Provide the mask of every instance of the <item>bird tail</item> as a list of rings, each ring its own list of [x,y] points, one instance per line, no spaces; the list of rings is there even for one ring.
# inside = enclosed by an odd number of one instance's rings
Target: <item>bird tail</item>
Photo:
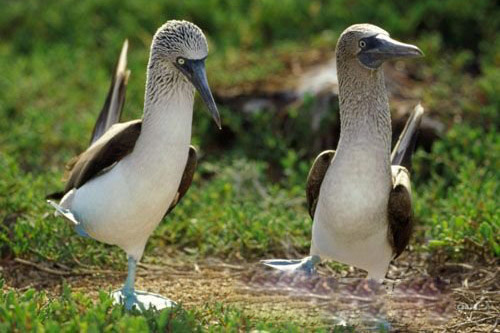
[[[59,200],[63,198],[64,194],[64,192],[62,191],[57,192],[51,193],[45,196],[46,201],[47,200],[51,199],[52,200]]]
[[[392,152],[391,157],[391,164],[404,166],[407,170],[411,171],[411,160],[413,152],[415,148],[416,142],[418,136],[418,132],[424,111],[424,110],[420,103],[414,108],[414,109],[403,130]]]
[[[90,143],[91,146],[96,141],[115,123],[119,122],[125,100],[126,88],[130,72],[127,67],[128,40],[125,40],[117,63],[115,67],[114,74],[105,103],[99,115],[93,130]]]

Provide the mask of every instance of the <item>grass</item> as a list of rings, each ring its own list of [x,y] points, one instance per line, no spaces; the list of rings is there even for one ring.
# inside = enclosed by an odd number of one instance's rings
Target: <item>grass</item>
[[[42,3],[7,1],[0,14],[0,187],[0,263],[16,257],[45,262],[58,262],[71,267],[76,263],[124,269],[125,261],[121,250],[79,237],[60,219],[54,218],[44,200],[46,194],[61,188],[62,165],[72,156],[86,147],[88,137],[108,87],[109,73],[124,37],[131,39],[129,66],[132,70],[124,116],[125,120],[139,117],[142,109],[145,72],[149,43],[156,28],[169,18],[184,18],[196,22],[208,35],[211,52],[207,61],[209,79],[215,90],[223,93],[235,87],[244,93],[267,84],[279,85],[291,62],[314,63],[309,57],[311,49],[322,54],[331,51],[340,32],[350,24],[365,21],[381,25],[399,39],[414,42],[424,50],[426,58],[406,65],[412,80],[413,93],[421,99],[428,112],[446,125],[447,133],[427,152],[419,151],[414,161],[415,214],[419,227],[413,245],[424,252],[444,251],[450,259],[461,260],[466,253],[466,241],[471,241],[484,248],[489,259],[500,257],[498,193],[500,161],[499,114],[499,74],[498,7],[490,0],[466,4],[453,0],[442,1],[438,6],[432,0],[405,4],[394,1],[340,2],[300,1],[191,1],[144,4],[133,1],[50,1]],[[202,157],[191,189],[181,203],[157,229],[148,244],[146,256],[162,251],[179,252],[198,258],[218,257],[228,261],[253,261],[272,256],[294,257],[308,252],[311,224],[305,206],[304,185],[308,170],[316,152],[310,152],[310,113],[314,100],[289,110],[285,120],[265,112],[245,116],[226,107],[221,109],[224,126],[233,136],[229,145],[221,145],[221,135],[198,105],[195,115],[193,142],[199,147]],[[53,298],[38,290],[17,291],[4,284],[0,292],[0,331],[120,331],[149,330],[153,331],[240,330],[300,331],[301,323],[286,324],[255,318],[240,308],[217,304],[156,314],[128,314],[119,308],[112,307],[105,293],[101,293],[97,302],[65,285],[60,296]],[[322,121],[320,136],[329,131],[338,111],[335,105]],[[276,169],[280,170],[279,177],[269,176]]]
[[[178,307],[159,312],[152,310],[142,313],[128,312],[122,307],[113,306],[112,302],[107,293],[103,291],[99,292],[98,300],[94,300],[79,292],[74,292],[64,284],[61,296],[57,298],[50,298],[43,292],[38,292],[32,289],[22,293],[14,291],[0,291],[0,315],[3,319],[0,323],[0,332],[26,332],[30,331],[45,332],[140,332],[148,331],[167,332],[200,332],[205,331],[214,332],[259,330],[276,331],[299,332],[301,328],[288,323],[267,323],[263,321],[256,321],[235,308],[226,306],[220,303],[208,304],[199,309],[189,310]],[[317,332],[325,330],[317,328]]]
[[[431,154],[421,154],[418,159],[420,175],[433,170],[429,180],[420,182],[416,190],[418,194],[416,205],[416,213],[425,224],[433,227],[428,229],[427,235],[430,240],[428,244],[432,247],[445,247],[447,251],[456,256],[461,254],[464,244],[463,240],[467,238],[485,246],[487,252],[496,257],[500,256],[499,238],[500,218],[500,211],[498,207],[496,197],[500,190],[498,179],[499,175],[500,157],[498,153],[500,146],[500,138],[494,130],[487,132],[464,125],[459,125],[450,130],[444,140],[436,143]]]
[[[499,182],[500,148],[500,138],[494,129],[487,132],[464,125],[459,125],[450,130],[444,140],[436,143],[431,154],[420,154],[417,159],[418,169],[416,173],[420,175],[430,172],[430,179],[417,181],[415,213],[428,228],[426,233],[429,247],[443,247],[449,252],[450,256],[460,256],[464,249],[464,239],[469,239],[485,247],[486,252],[496,257],[500,256],[499,232],[500,224],[500,211],[496,198],[500,190]]]

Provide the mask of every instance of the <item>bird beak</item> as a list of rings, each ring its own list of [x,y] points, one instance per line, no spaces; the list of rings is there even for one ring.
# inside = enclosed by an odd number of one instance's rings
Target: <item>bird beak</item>
[[[423,52],[417,47],[413,45],[400,42],[390,38],[391,37],[384,35],[380,34],[376,36],[378,47],[374,48],[372,53],[377,55],[384,60],[394,59],[401,58],[410,58],[423,56]]]
[[[213,119],[216,123],[219,129],[221,129],[221,121],[219,113],[212,94],[209,86],[206,74],[205,65],[205,59],[195,60],[189,60],[187,58],[185,64],[181,66],[180,65],[176,65],[186,76],[198,91],[199,92]]]
[[[413,45],[400,42],[390,38],[390,37],[381,33],[370,38],[368,42],[371,47],[366,50],[360,52],[358,56],[361,62],[368,67],[374,69],[379,67],[384,62],[388,60],[396,59],[420,57],[424,55],[422,51],[417,47]]]

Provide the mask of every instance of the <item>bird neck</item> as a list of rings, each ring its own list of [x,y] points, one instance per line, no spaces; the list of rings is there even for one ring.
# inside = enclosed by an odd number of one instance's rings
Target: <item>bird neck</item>
[[[194,100],[194,88],[190,82],[169,62],[155,56],[154,51],[149,59],[145,97],[143,122],[140,136],[137,143],[139,147],[148,146],[161,145],[165,150],[166,146],[172,145],[177,146],[188,146],[190,142],[191,138],[192,117]]]
[[[339,85],[339,96],[341,129],[338,150],[341,150],[345,146],[352,148],[355,146],[366,146],[370,149],[383,150],[387,156],[389,161],[391,140],[391,124],[390,113],[386,88],[382,69],[374,70],[368,70],[362,67],[355,58],[347,60],[337,58],[337,65]]]

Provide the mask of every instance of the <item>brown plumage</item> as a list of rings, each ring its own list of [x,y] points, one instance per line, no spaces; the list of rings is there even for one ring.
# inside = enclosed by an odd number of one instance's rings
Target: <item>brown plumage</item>
[[[325,176],[327,170],[335,154],[335,150],[328,150],[319,154],[316,158],[312,166],[308,175],[306,186],[306,194],[308,209],[310,215],[313,220],[314,214],[316,207],[321,185]]]
[[[197,157],[196,150],[192,145],[190,148],[188,158],[184,172],[182,176],[181,182],[178,190],[173,202],[168,209],[165,215],[168,215],[175,207],[179,203],[182,198],[187,192],[192,182],[197,164]]]
[[[401,254],[408,245],[414,228],[414,223],[412,205],[410,177],[411,165],[411,160],[418,135],[418,131],[424,111],[420,104],[415,107],[408,120],[391,154],[392,173],[393,187],[390,193],[388,205],[389,235],[389,240],[393,249],[396,258]]]
[[[411,162],[411,158],[415,149],[417,139],[418,135],[418,131],[422,118],[424,112],[421,104],[417,105],[407,121],[403,130],[391,154],[391,165],[400,165],[406,168],[410,173],[412,167]]]
[[[91,136],[90,145],[91,145],[96,141],[114,124],[119,122],[125,101],[126,89],[130,72],[127,67],[128,40],[125,40],[118,60],[113,73],[114,73],[106,99],[95,125]]]
[[[113,125],[104,135],[85,151],[73,159],[67,166],[67,180],[64,192],[65,194],[73,188],[79,188],[95,176],[103,172],[130,153],[131,153],[140,134],[142,122],[141,120],[137,120],[129,122]]]
[[[388,205],[389,233],[389,240],[395,254],[394,259],[398,257],[402,253],[409,243],[413,230],[412,202],[411,193],[407,182],[401,178],[407,178],[409,181],[409,176],[406,174],[405,176],[401,177],[396,176],[394,180],[394,187],[390,193]],[[400,172],[407,173],[405,169],[400,169]]]

